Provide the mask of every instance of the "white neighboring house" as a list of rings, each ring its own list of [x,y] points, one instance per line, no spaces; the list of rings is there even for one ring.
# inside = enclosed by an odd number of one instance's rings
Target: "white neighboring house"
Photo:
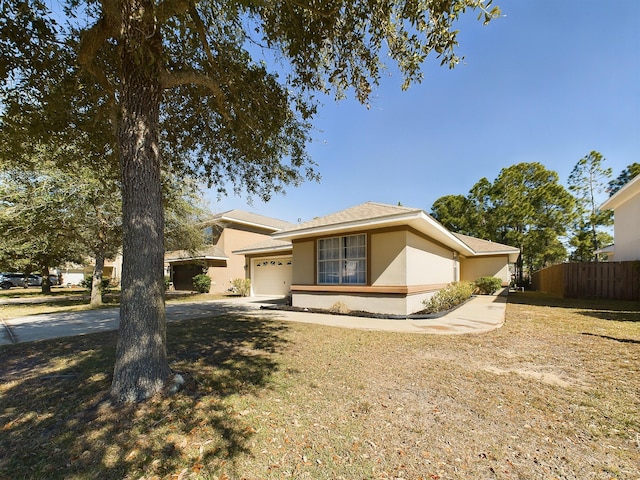
[[[637,176],[633,179],[601,205],[600,210],[614,210],[614,245],[603,248],[595,253],[608,253],[608,261],[631,261],[640,260],[640,176]]]

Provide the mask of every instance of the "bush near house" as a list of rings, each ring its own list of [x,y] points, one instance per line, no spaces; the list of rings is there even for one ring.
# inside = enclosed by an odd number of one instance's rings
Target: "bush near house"
[[[93,291],[92,290],[92,283],[93,279],[92,275],[86,275],[80,284],[84,288],[89,292]],[[101,284],[101,293],[105,294],[110,292],[111,283],[111,279],[103,276]]]
[[[496,277],[491,277],[487,276],[485,277],[481,277],[474,281],[477,292],[481,294],[491,295],[500,289],[502,285],[502,280]]]
[[[211,285],[211,279],[208,275],[204,274],[198,274],[192,278],[193,282],[193,286],[196,291],[200,293],[209,293]]]
[[[460,282],[453,282],[435,294],[429,299],[424,301],[425,308],[424,313],[437,313],[449,310],[463,303],[470,298],[474,290],[474,284],[471,282],[462,281]]]
[[[232,280],[232,292],[240,296],[245,297],[249,295],[250,291],[251,283],[250,279],[242,278],[237,278]]]

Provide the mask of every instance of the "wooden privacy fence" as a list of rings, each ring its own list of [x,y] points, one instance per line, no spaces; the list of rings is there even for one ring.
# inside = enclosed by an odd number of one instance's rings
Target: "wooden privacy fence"
[[[565,263],[548,267],[532,274],[532,285],[534,289],[557,296],[568,298],[592,298],[630,300],[640,300],[640,261],[628,261],[626,262],[597,262]]]

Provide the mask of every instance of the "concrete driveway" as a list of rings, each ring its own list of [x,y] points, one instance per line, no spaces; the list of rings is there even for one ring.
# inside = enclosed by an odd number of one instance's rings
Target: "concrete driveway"
[[[337,327],[409,333],[456,334],[483,333],[500,327],[504,324],[506,301],[506,294],[494,296],[480,296],[474,297],[464,305],[444,316],[436,319],[385,320],[360,317],[267,309],[263,310],[259,307],[277,303],[279,299],[266,297],[242,298],[233,298],[200,302],[167,303],[167,318],[169,322],[227,314],[241,314],[282,321],[290,321],[320,324]],[[77,312],[65,312],[18,317],[4,321],[0,338],[0,345],[79,335],[104,331],[117,330],[119,323],[119,308],[110,308]]]

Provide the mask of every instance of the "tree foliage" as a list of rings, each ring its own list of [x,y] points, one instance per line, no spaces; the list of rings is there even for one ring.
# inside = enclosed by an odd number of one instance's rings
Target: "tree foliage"
[[[432,53],[450,67],[458,63],[456,19],[468,9],[478,10],[486,23],[500,12],[483,0],[465,0],[408,2],[381,0],[302,2],[298,0],[254,1],[117,0],[113,2],[68,0],[65,14],[74,22],[64,26],[57,24],[42,2],[35,0],[8,0],[2,3],[0,21],[0,87],[13,116],[32,108],[56,112],[80,99],[86,99],[87,117],[109,120],[119,162],[123,205],[123,273],[119,338],[111,394],[117,400],[142,400],[160,391],[172,376],[166,358],[163,263],[162,165],[171,161],[171,169],[197,176],[224,193],[228,182],[237,190],[266,199],[286,186],[319,177],[306,150],[312,120],[317,108],[316,92],[334,92],[340,98],[350,90],[364,104],[381,77],[386,57],[399,67],[405,87],[421,80],[420,64]],[[53,127],[69,123],[51,113]],[[270,71],[263,59],[279,61]],[[47,135],[58,128],[45,127],[38,132]]]
[[[612,170],[603,166],[605,159],[598,151],[592,151],[576,163],[568,179],[569,190],[574,193],[576,200],[576,218],[575,233],[569,242],[576,248],[572,253],[571,258],[578,261],[587,261],[598,260],[594,253],[604,244],[610,243],[611,237],[602,228],[613,224],[613,215],[610,210],[602,211],[598,208],[602,200],[600,196],[606,191],[607,183],[612,174]]]
[[[608,192],[610,196],[614,194],[630,181],[637,176],[640,175],[640,163],[634,162],[626,167],[619,175],[618,177],[610,181],[608,185]]]
[[[567,234],[567,228],[573,217],[574,200],[570,193],[559,183],[559,178],[556,172],[548,170],[539,162],[518,164],[502,169],[497,178],[492,182],[485,178],[480,179],[471,189],[467,196],[448,196],[437,199],[432,210],[436,219],[449,226],[463,225],[465,229],[462,233],[521,248],[523,265],[531,271],[562,260],[566,257],[566,250],[560,239]],[[453,221],[449,218],[454,215],[464,217]]]
[[[76,192],[74,188],[68,188],[66,177],[52,172],[38,174],[28,171],[15,169],[5,170],[0,175],[0,229],[3,233],[0,239],[0,265],[3,269],[42,273],[43,279],[43,291],[48,291],[49,267],[71,262],[81,262],[83,249],[74,232],[74,224],[68,203]]]
[[[431,215],[435,218],[444,226],[451,231],[467,235],[472,235],[477,232],[478,219],[474,217],[475,205],[472,199],[461,195],[447,195],[437,199],[433,204],[431,210]]]

